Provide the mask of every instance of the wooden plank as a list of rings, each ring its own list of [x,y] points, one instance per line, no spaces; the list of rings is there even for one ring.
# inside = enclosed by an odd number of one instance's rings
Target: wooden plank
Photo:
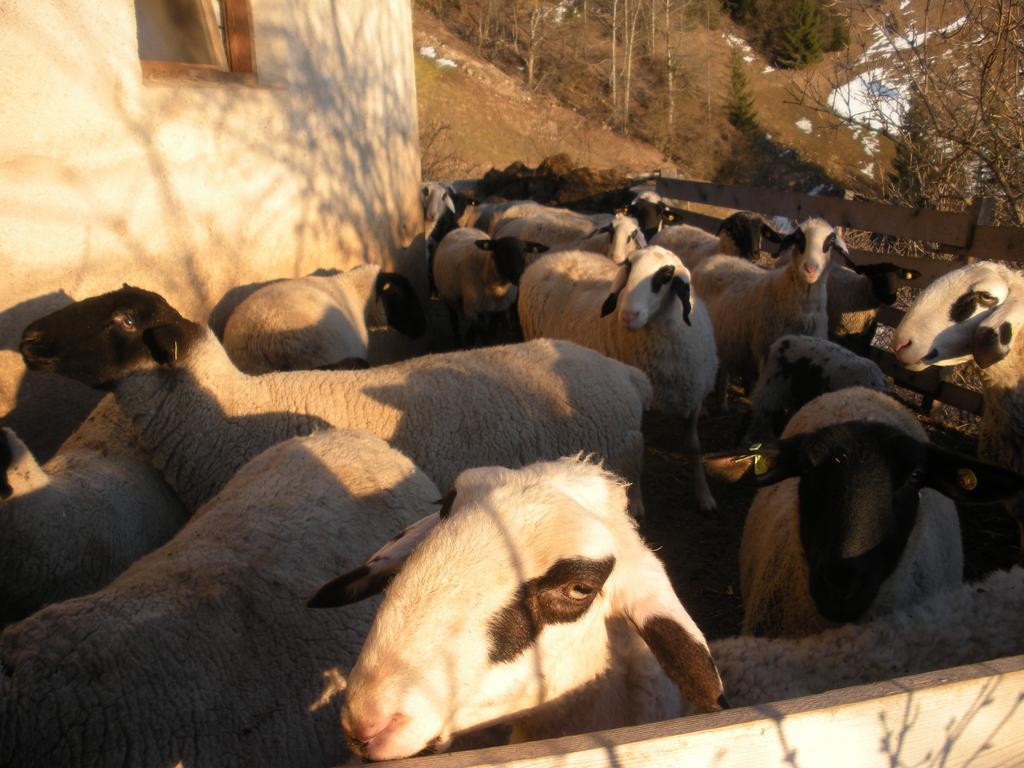
[[[222,6],[224,13],[224,25],[228,56],[228,61],[232,72],[256,74],[255,47],[253,36],[253,22],[250,4],[250,0],[222,0]]]
[[[948,369],[940,367],[931,367],[919,372],[910,371],[904,368],[890,351],[872,347],[871,352],[871,359],[876,362],[886,375],[891,376],[897,385],[971,413],[979,414],[983,413],[983,396],[978,392],[964,388],[944,379],[943,373]]]
[[[869,766],[941,765],[945,768],[999,766],[1024,763],[1024,656],[1017,656],[785,701],[633,727],[496,748],[390,762],[392,768],[630,768],[672,766],[713,766],[720,768],[795,766],[802,768],[839,768]]]
[[[664,197],[723,206],[734,209],[755,211],[768,215],[781,215],[799,219],[814,215],[823,217],[836,226],[849,227],[907,239],[928,242],[939,242],[947,245],[965,247],[970,244],[973,225],[971,214],[908,208],[867,201],[849,201],[837,198],[816,197],[788,191],[757,189],[678,179],[658,178],[656,182],[656,191]]]
[[[256,76],[252,73],[223,71],[214,65],[204,65],[156,60],[140,60],[144,83],[187,83],[197,85],[225,85],[258,86]]]
[[[967,255],[979,259],[1024,262],[1024,228],[1008,227],[978,226],[975,230],[973,241]]]

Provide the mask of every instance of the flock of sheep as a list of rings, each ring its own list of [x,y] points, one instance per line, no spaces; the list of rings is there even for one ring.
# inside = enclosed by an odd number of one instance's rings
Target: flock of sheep
[[[519,200],[471,205],[443,184],[422,189],[432,289],[449,308],[455,336],[471,348],[369,368],[370,331],[387,326],[414,337],[427,332],[427,317],[408,278],[373,267],[272,283],[238,305],[220,338],[154,293],[129,286],[72,304],[27,326],[20,349],[27,365],[111,391],[51,460],[41,465],[11,430],[0,432],[0,765],[331,765],[355,755],[381,761],[444,748],[486,727],[515,741],[591,731],[791,697],[1024,651],[1016,624],[1024,607],[1024,569],[996,572],[981,584],[965,585],[957,502],[1000,502],[1021,519],[1024,345],[1013,343],[1024,318],[1024,278],[1006,267],[981,262],[950,273],[921,293],[896,332],[894,352],[908,369],[976,360],[986,388],[978,460],[932,446],[916,417],[888,395],[880,369],[861,354],[874,335],[877,310],[912,273],[890,264],[854,267],[840,233],[820,218],[781,228],[745,212],[726,219],[717,237],[675,221],[680,213],[647,192],[626,211],[590,216]],[[641,538],[642,414],[649,409],[680,418],[693,487],[686,505],[709,516],[717,509],[706,475],[758,485],[739,549],[744,634],[710,643],[679,600],[660,560]],[[722,407],[729,376],[738,378],[751,396],[751,416],[738,449],[702,457],[697,428],[704,407]],[[522,335],[523,343],[487,346],[499,329]],[[754,263],[762,249],[774,253],[769,267]]]

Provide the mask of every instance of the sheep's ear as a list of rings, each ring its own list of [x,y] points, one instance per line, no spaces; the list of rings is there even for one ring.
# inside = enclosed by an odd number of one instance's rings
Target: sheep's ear
[[[1010,295],[1004,302],[993,310],[980,324],[975,330],[972,345],[972,354],[979,367],[986,368],[1004,359],[1011,351],[1015,334],[1024,322],[1024,301]]]
[[[621,264],[612,282],[609,295],[602,305],[600,316],[604,317],[610,314],[614,311],[617,304],[618,295],[623,289],[627,283],[631,268],[631,262],[627,257]]]
[[[418,545],[441,520],[440,513],[433,513],[408,527],[377,551],[362,565],[324,584],[306,603],[308,607],[317,608],[339,607],[366,599],[382,592],[395,576]]]
[[[455,213],[456,209],[450,190],[446,190],[444,197],[444,201],[446,206],[450,212]]]
[[[736,482],[742,479],[752,480],[759,487],[773,484],[799,474],[799,465],[798,460],[801,435],[784,440],[767,443],[756,443],[745,449],[738,449],[703,455],[702,462],[708,474],[727,482]]]
[[[612,224],[609,224],[604,226],[598,227],[594,229],[584,237],[584,240],[599,234],[609,234],[613,231],[614,227]]]
[[[643,232],[638,228],[631,232],[629,239],[632,239],[636,244],[637,249],[641,249],[647,247],[648,244]]]
[[[691,288],[689,282],[680,276],[675,276],[672,280],[672,289],[682,304],[683,319],[687,325],[691,325],[690,316],[692,308],[691,301]]]
[[[680,602],[660,561],[650,551],[645,549],[642,562],[620,571],[621,582],[615,587],[614,606],[629,620],[648,646],[669,678],[678,686],[683,697],[701,712],[712,712],[727,708],[721,679],[704,635]]]
[[[495,248],[493,240],[485,239],[475,241],[476,248],[486,251],[493,251]]]
[[[427,332],[427,318],[416,292],[409,280],[401,274],[389,272],[379,272],[376,283],[376,294],[383,306],[387,325],[410,338],[420,338]]]
[[[761,237],[766,240],[780,245],[784,240],[784,236],[768,223],[763,221],[760,229]]]
[[[49,477],[40,466],[29,449],[10,428],[0,428],[0,499],[5,499],[26,494],[43,487],[49,484]]]
[[[199,326],[187,320],[182,319],[176,322],[149,328],[143,331],[142,339],[154,360],[160,365],[173,367],[185,357],[199,333]]]
[[[942,449],[928,444],[928,457],[926,485],[957,501],[962,502],[985,504],[1013,499],[1024,490],[1024,476],[1010,470],[981,462],[975,459]]]
[[[844,260],[849,261],[850,257],[848,245],[842,235],[838,232],[834,232],[834,238],[832,246],[833,250],[837,252]]]
[[[13,455],[11,447],[11,440],[16,441],[20,443],[12,431],[6,428],[0,428],[0,499],[8,499],[14,492],[9,480],[9,473],[13,460]]]
[[[780,255],[791,247],[796,249],[798,253],[803,253],[806,249],[806,237],[803,231],[799,227],[787,235],[781,240],[779,249],[776,255]]]
[[[549,246],[541,243],[526,241],[523,249],[525,253],[543,253],[549,251]]]

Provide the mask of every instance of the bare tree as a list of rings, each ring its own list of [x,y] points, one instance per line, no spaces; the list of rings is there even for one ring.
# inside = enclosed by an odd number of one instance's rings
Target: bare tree
[[[1024,225],[1024,5],[1018,0],[944,0],[934,5],[930,0],[918,15],[924,21],[915,28],[883,15],[865,0],[861,12],[872,22],[865,28],[873,37],[861,42],[866,53],[855,59],[851,55],[839,62],[824,88],[809,80],[798,84],[795,93],[800,100],[830,114],[835,107],[844,112],[854,111],[841,101],[853,88],[868,92],[871,98],[854,99],[862,111],[851,119],[876,125],[889,133],[905,166],[914,175],[917,200],[901,200],[910,204],[947,208],[965,208],[975,196],[992,195],[998,200],[997,220]],[[899,200],[902,190],[892,177],[885,181],[885,193]],[[869,78],[870,89],[859,85],[857,79]],[[943,24],[937,19],[957,19]]]

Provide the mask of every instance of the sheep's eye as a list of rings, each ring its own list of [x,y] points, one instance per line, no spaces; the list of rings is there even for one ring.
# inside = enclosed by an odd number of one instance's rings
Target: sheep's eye
[[[925,474],[924,470],[919,468],[914,470],[910,474],[910,481],[915,485],[922,485],[925,480]]]
[[[977,294],[978,302],[985,307],[992,307],[996,305],[997,301],[996,297],[989,293],[985,292],[980,292]]]
[[[594,592],[593,586],[582,583],[572,583],[565,586],[563,589],[565,596],[578,601],[589,599]]]
[[[113,320],[117,325],[126,330],[132,331],[136,330],[136,321],[128,314],[119,312],[113,316]]]

